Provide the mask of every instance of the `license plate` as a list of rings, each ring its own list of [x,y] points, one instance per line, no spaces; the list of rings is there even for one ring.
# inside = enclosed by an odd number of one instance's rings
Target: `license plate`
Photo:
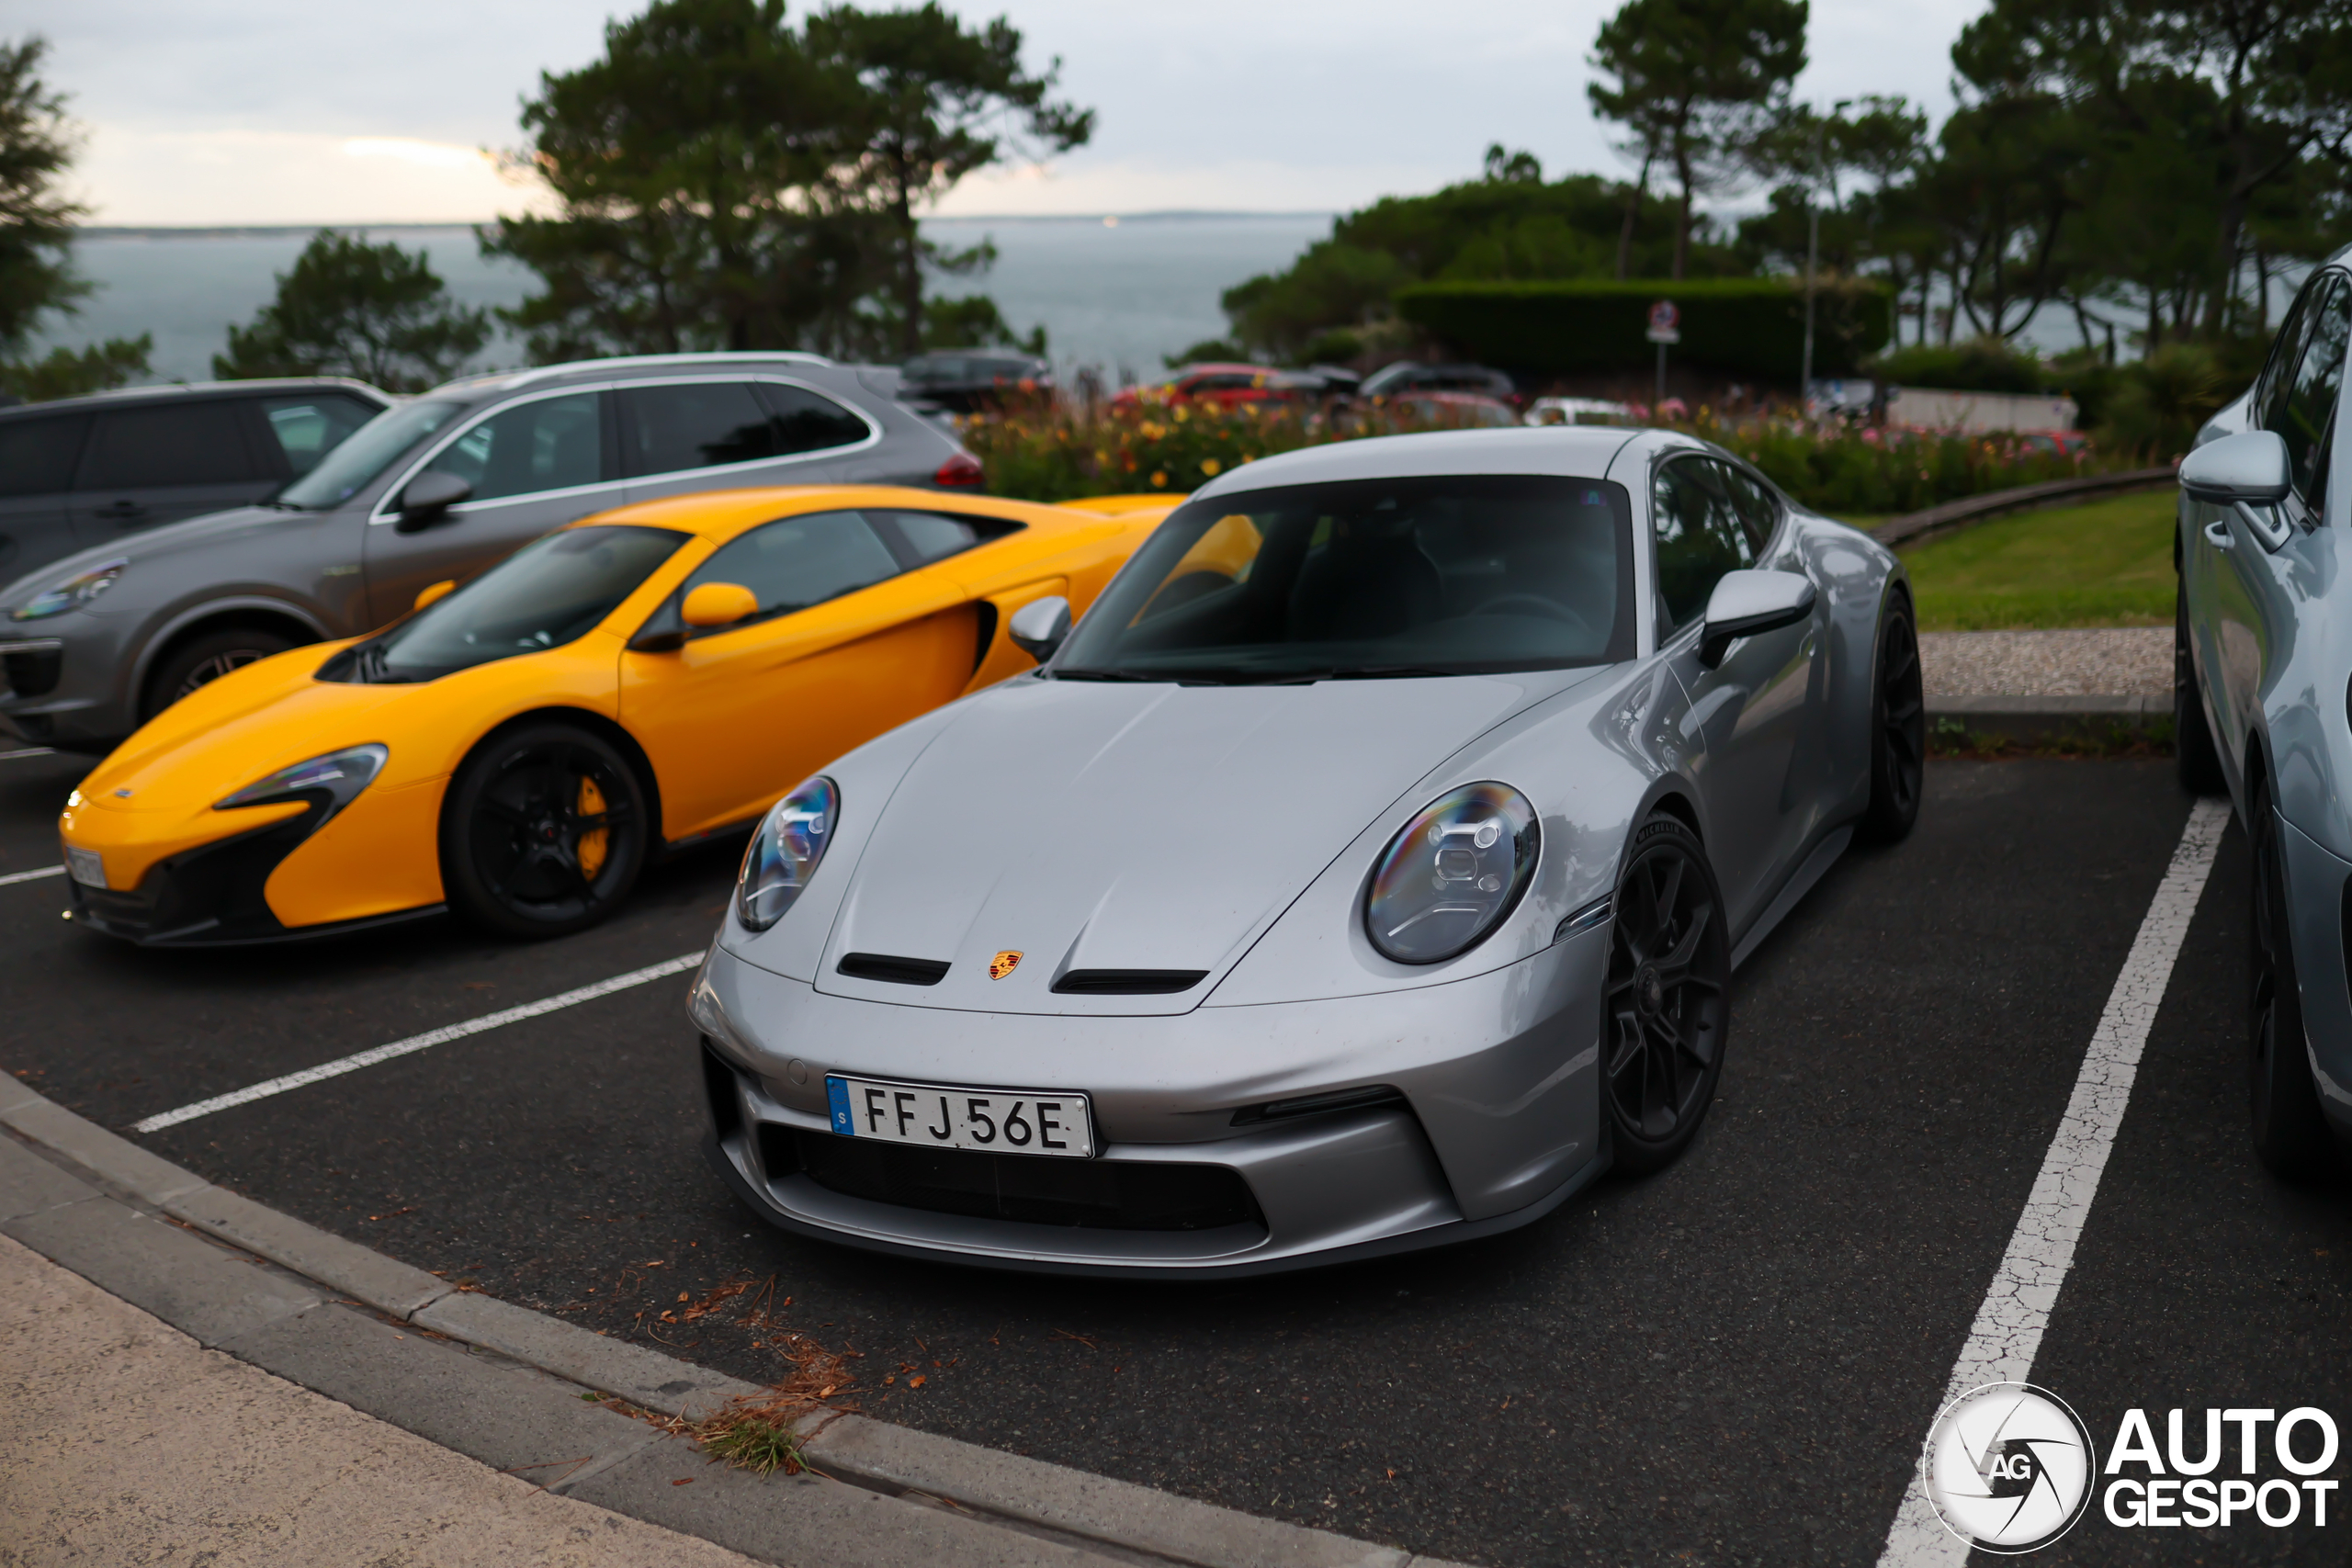
[[[98,852],[69,846],[64,849],[67,870],[72,880],[87,886],[103,890],[107,886],[102,858]]]
[[[833,1133],[843,1135],[922,1146],[1069,1157],[1090,1157],[1093,1153],[1089,1100],[1083,1093],[988,1090],[828,1076],[826,1081]]]

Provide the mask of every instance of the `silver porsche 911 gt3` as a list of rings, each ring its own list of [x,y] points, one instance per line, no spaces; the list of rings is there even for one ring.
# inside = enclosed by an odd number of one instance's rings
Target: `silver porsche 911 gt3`
[[[1860,831],[1898,838],[1917,818],[1925,737],[1917,642],[1904,569],[1866,536],[1799,509],[1733,457],[1674,433],[1567,428],[1433,434],[1346,443],[1255,462],[1202,490],[1154,533],[1075,629],[1057,600],[1025,605],[1010,628],[1043,664],[856,750],[783,800],[754,835],[731,910],[694,988],[718,1171],[775,1224],[865,1247],[1023,1269],[1190,1277],[1276,1269],[1456,1241],[1531,1223],[1611,1166],[1655,1169],[1687,1145],[1708,1109],[1727,1046],[1729,976]]]

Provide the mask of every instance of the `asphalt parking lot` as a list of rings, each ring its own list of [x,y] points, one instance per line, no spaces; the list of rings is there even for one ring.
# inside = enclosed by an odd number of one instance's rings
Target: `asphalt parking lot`
[[[1441,1253],[1273,1280],[1180,1288],[1033,1280],[883,1259],[780,1235],[754,1223],[700,1161],[694,1041],[676,976],[179,1123],[142,1141],[216,1181],[424,1268],[754,1380],[776,1375],[772,1331],[685,1310],[731,1281],[768,1282],[787,1325],[857,1353],[869,1413],[967,1439],[1470,1563],[1875,1562],[1953,1365],[2068,1099],[2087,1043],[2191,809],[2164,761],[1937,762],[1918,833],[1899,848],[1850,853],[1740,974],[1723,1095],[1690,1156],[1659,1177],[1611,1179],[1529,1230]],[[2238,1055],[2245,846],[2229,830],[2172,975],[2104,1180],[2033,1371],[2109,1443],[2124,1411],[2257,1405],[2352,1411],[2352,1239],[2345,1189],[2290,1190],[2264,1175],[2246,1148]],[[290,949],[142,953],[71,927],[57,878],[0,883],[0,1067],[109,1127],[690,953],[707,942],[732,875],[736,845],[717,844],[651,874],[620,919],[568,942],[517,948],[437,921]],[[2319,1553],[2328,1532],[2298,1528],[2123,1531],[2094,1514],[2040,1561],[2269,1562]],[[0,760],[0,877],[55,863],[54,811],[82,770],[70,757]]]

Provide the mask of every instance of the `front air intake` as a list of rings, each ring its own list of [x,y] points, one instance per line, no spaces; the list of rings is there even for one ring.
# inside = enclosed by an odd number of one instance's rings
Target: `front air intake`
[[[948,972],[951,966],[947,962],[883,954],[854,953],[844,956],[837,964],[837,972],[844,976],[897,984],[925,987],[935,986]]]
[[[1083,969],[1068,972],[1050,987],[1055,994],[1109,996],[1170,995],[1190,990],[1206,977],[1207,971],[1142,969]]]

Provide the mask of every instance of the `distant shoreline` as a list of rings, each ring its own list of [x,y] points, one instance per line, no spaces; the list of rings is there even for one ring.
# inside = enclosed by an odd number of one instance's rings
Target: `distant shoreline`
[[[349,221],[269,225],[175,226],[89,225],[75,230],[76,239],[261,239],[307,235],[326,228],[383,233],[467,229],[497,221],[495,218],[380,222]],[[1230,220],[1324,219],[1336,214],[1316,210],[1166,209],[1140,212],[1071,214],[961,215],[927,217],[923,222],[1018,224],[1076,223],[1101,224],[1114,218],[1119,224],[1175,220]]]

